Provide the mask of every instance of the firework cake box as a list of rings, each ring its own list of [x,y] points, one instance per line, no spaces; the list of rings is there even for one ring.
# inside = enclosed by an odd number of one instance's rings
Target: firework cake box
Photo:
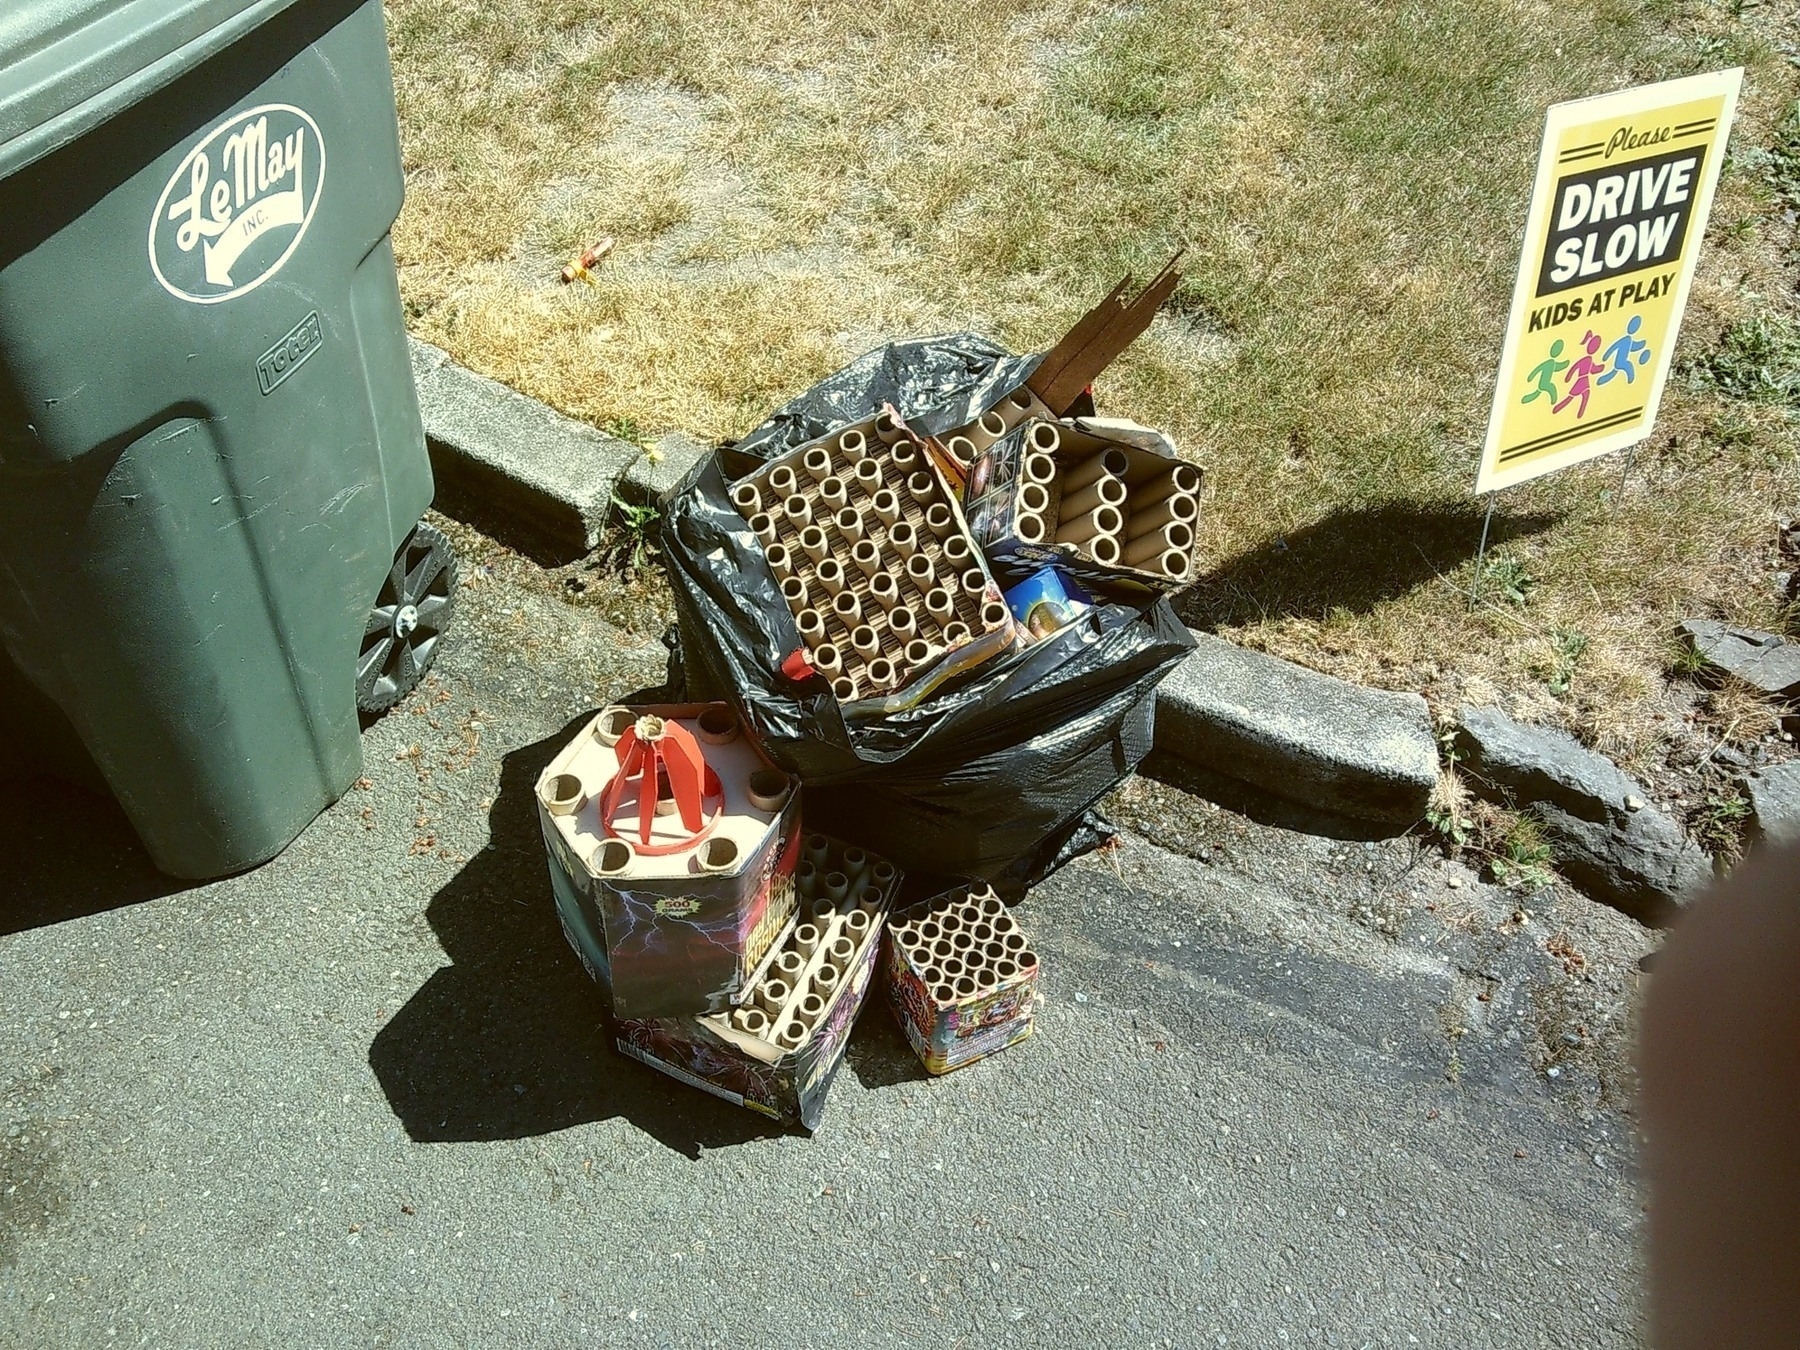
[[[726,704],[603,708],[550,762],[537,783],[537,798],[555,904],[565,935],[603,991],[611,1015],[620,1018],[688,1016],[729,1010],[750,986],[794,921],[796,896],[792,880],[801,849],[797,784],[762,758]]]
[[[799,914],[738,1005],[728,1012],[685,1018],[621,1019],[615,1027],[619,1051],[688,1084],[776,1120],[815,1128],[875,971],[885,918],[902,878],[891,863],[817,834],[805,836],[804,854],[793,875]]]
[[[1178,458],[1173,443],[1161,432],[1119,419],[1086,418],[1055,421],[1033,416],[1009,428],[973,460],[963,491],[966,516],[977,543],[995,567],[1028,571],[1052,563],[1085,586],[1142,593],[1169,593],[1188,584],[1193,576],[1202,470]]]
[[[949,1072],[1023,1041],[1034,1032],[1039,962],[1004,902],[988,886],[973,890],[963,886],[911,906],[892,917],[884,944],[884,976],[892,1012],[925,1068],[934,1075]]]

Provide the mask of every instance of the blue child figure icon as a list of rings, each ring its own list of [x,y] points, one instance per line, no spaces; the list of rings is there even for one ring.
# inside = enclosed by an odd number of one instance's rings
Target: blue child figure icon
[[[1629,383],[1634,382],[1635,366],[1647,363],[1651,356],[1649,344],[1636,336],[1642,325],[1642,317],[1634,315],[1628,323],[1624,334],[1605,349],[1602,359],[1612,364],[1611,368],[1599,377],[1596,383],[1602,386],[1621,373]]]

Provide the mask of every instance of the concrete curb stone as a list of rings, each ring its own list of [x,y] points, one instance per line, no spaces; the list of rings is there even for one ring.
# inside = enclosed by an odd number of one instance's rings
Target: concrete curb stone
[[[592,551],[602,540],[617,495],[623,500],[646,503],[676,483],[707,449],[686,436],[665,437],[655,452],[597,431],[501,384],[456,365],[443,350],[411,338],[411,356],[437,488],[437,507],[552,564],[571,561]]]
[[[1427,702],[1420,695],[1367,689],[1201,633],[1194,633],[1197,648],[1163,681],[1158,694],[1156,740],[1158,748],[1319,812],[1405,828],[1423,818],[1440,768]]]
[[[1790,843],[1800,839],[1800,760],[1772,767],[1746,777],[1744,784],[1751,803],[1750,835],[1752,842],[1775,844]]]

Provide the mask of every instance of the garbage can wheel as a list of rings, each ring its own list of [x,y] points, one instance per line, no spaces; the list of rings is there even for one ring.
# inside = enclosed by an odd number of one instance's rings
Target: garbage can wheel
[[[374,714],[389,710],[413,690],[434,661],[442,635],[452,615],[457,577],[456,556],[447,538],[434,527],[419,523],[397,554],[368,619],[356,671],[357,705],[362,712]]]

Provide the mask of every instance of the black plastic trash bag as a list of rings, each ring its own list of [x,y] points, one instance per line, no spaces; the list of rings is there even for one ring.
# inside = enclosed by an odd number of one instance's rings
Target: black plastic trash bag
[[[1053,637],[990,660],[908,709],[848,723],[822,678],[790,679],[782,666],[803,643],[756,539],[727,496],[728,480],[890,402],[918,429],[939,433],[966,423],[1022,381],[1035,363],[971,335],[897,343],[867,354],[786,406],[732,450],[707,459],[672,493],[663,510],[662,545],[680,621],[680,653],[687,697],[729,700],[770,759],[805,782],[807,825],[863,844],[919,876],[979,879],[1014,897],[1071,857],[1100,844],[1112,831],[1093,811],[1094,804],[1130,772],[1151,748],[1156,684],[1194,645],[1166,599],[1098,604]]]

